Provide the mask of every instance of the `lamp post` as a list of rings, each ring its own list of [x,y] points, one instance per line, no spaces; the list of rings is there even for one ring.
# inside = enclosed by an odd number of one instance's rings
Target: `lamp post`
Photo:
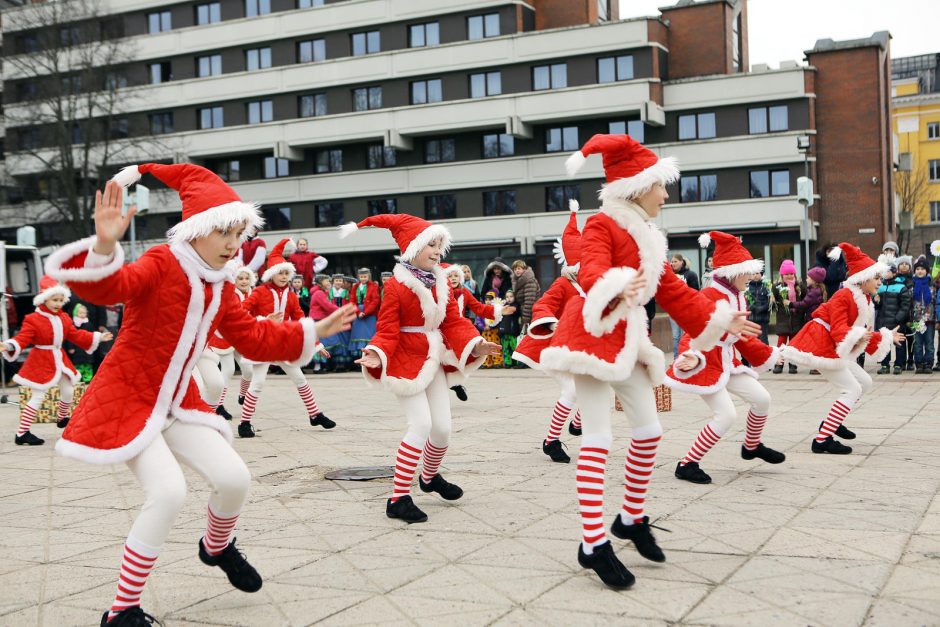
[[[809,208],[814,202],[813,182],[809,175],[808,155],[811,148],[811,139],[809,135],[798,135],[797,140],[797,148],[804,156],[804,176],[798,178],[797,187],[798,202],[804,206],[804,218],[801,227],[801,234],[804,244],[804,253],[807,265],[803,269],[805,273],[811,261],[810,255],[809,242],[811,238],[812,224],[810,217]]]
[[[136,207],[137,211],[130,224],[130,257],[131,261],[136,261],[139,255],[138,254],[136,232],[136,216],[141,216],[146,214],[149,210],[149,197],[150,189],[140,184],[136,184],[134,193],[127,193],[124,197],[124,205],[125,215],[132,208]]]

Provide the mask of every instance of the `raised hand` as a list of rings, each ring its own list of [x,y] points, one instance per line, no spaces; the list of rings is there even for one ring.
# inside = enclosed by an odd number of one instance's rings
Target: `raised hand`
[[[499,354],[502,350],[502,345],[491,342],[485,341],[476,344],[472,350],[472,355],[475,357],[479,357]]]
[[[331,356],[330,352],[324,348],[323,348],[318,351],[319,356],[324,359],[329,359]]]
[[[381,361],[377,353],[370,349],[367,348],[362,350],[362,357],[354,362],[364,367],[373,369],[381,367]]]
[[[327,337],[349,329],[357,314],[357,308],[350,303],[335,311],[326,318],[316,323],[317,337]]]
[[[107,182],[103,194],[100,190],[96,191],[96,200],[94,217],[96,233],[96,241],[93,252],[103,255],[110,255],[114,250],[117,243],[128,229],[136,211],[136,207],[131,207],[127,214],[122,217],[123,199],[123,188],[112,180]]]
[[[737,311],[732,314],[734,318],[726,330],[732,334],[741,337],[756,337],[760,335],[762,330],[760,325],[752,321],[747,320],[748,312],[741,311]]]
[[[100,341],[103,342],[107,342],[111,341],[114,337],[112,333],[108,331],[106,331],[101,334]]]

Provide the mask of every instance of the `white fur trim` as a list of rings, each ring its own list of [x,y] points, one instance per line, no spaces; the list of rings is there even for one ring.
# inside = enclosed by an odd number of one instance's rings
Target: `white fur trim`
[[[381,375],[377,381],[369,372],[367,368],[362,369],[364,379],[371,385],[378,381],[388,390],[397,396],[412,396],[425,390],[430,384],[441,365],[444,353],[443,341],[440,332],[436,330],[424,332],[429,344],[428,351],[428,357],[415,379],[408,379],[397,377],[391,377],[387,376],[388,358],[384,352],[376,346],[370,344],[366,348],[375,351],[381,360]]]
[[[579,170],[583,167],[587,159],[580,150],[577,150],[568,157],[565,162],[565,168],[569,178],[575,176]]]
[[[874,302],[867,297],[861,290],[860,287],[854,284],[848,284],[846,287],[852,295],[857,309],[857,316],[853,326],[859,326],[874,327],[875,313]]]
[[[48,257],[45,263],[45,273],[61,282],[92,282],[101,280],[118,272],[124,263],[124,253],[122,246],[115,246],[113,257],[107,264],[99,267],[64,268],[63,264],[79,254],[92,251],[97,239],[93,236],[60,247]]]
[[[37,294],[32,300],[32,304],[37,307],[45,303],[50,298],[57,295],[61,295],[64,296],[67,302],[71,297],[71,292],[63,285],[59,284],[49,288],[48,288]]]
[[[448,267],[444,269],[445,275],[449,277],[450,275],[459,273],[462,278],[463,272],[462,267],[455,264],[453,264],[448,266]]]
[[[137,165],[131,165],[123,168],[115,175],[110,179],[112,180],[122,187],[127,187],[132,184],[137,183],[141,178],[141,174]]]
[[[93,333],[93,340],[91,345],[86,351],[87,354],[91,354],[95,352],[100,344],[102,335],[102,333],[97,331]]]
[[[569,212],[576,213],[579,211],[580,207],[579,201],[575,199],[569,199]]]
[[[545,339],[553,336],[558,322],[558,319],[554,317],[543,317],[532,321],[529,325],[526,335],[535,339]],[[548,325],[545,333],[536,333],[535,330],[544,325]]]
[[[493,304],[494,312],[494,317],[493,319],[495,324],[499,324],[503,317],[503,310],[505,306],[505,301],[498,298],[494,300]]]
[[[827,255],[830,260],[835,261],[841,257],[843,253],[842,249],[838,246],[836,246],[831,249]]]
[[[701,351],[695,350],[687,350],[687,351],[679,355],[680,358],[687,355],[695,356],[698,360],[698,362],[692,370],[686,371],[681,371],[673,365],[672,372],[674,377],[679,380],[688,379],[696,375],[704,370],[707,364],[706,356]],[[670,378],[667,374],[667,380]]]
[[[296,267],[291,263],[286,261],[267,268],[261,277],[261,282],[264,283],[270,280],[274,276],[283,270],[290,270],[291,275],[296,274]]]
[[[421,283],[413,274],[400,264],[396,264],[393,270],[393,275],[401,284],[409,289],[418,297],[421,307],[426,329],[437,329],[443,321],[446,315],[446,309],[449,296],[449,287],[442,269],[437,265],[433,270],[436,276],[436,283],[435,288],[437,297],[436,302],[430,290]]]
[[[855,348],[867,331],[866,327],[860,326],[853,326],[847,333],[843,339],[838,343],[835,350],[839,358],[848,359],[856,357],[864,350],[864,346],[861,350]]]
[[[230,445],[234,440],[231,428],[226,420],[217,414],[194,409],[186,409],[177,407],[171,410],[170,415],[176,418],[183,423],[202,425],[213,429],[219,432]]]
[[[413,239],[407,247],[401,254],[400,259],[407,262],[413,261],[423,248],[435,240],[441,239],[441,256],[446,255],[450,248],[451,244],[451,236],[449,230],[442,225],[435,224],[431,224]]]
[[[621,296],[626,287],[638,273],[635,269],[627,267],[612,267],[607,270],[594,284],[587,293],[582,310],[582,314],[585,330],[595,337],[600,337],[612,331],[620,321],[626,319],[628,310],[632,304],[625,299],[621,299],[617,306],[605,316],[604,311],[613,299]]]
[[[877,261],[875,263],[863,270],[847,277],[845,281],[846,286],[859,284],[869,279],[883,276],[889,269],[888,265],[883,262]]]
[[[310,317],[304,317],[299,321],[303,331],[303,344],[301,354],[296,360],[283,362],[287,365],[300,368],[307,365],[313,357],[318,351],[323,346],[319,344],[315,323]]]
[[[676,181],[680,173],[677,160],[673,157],[665,157],[659,159],[657,163],[629,178],[622,178],[606,184],[600,190],[598,196],[601,201],[612,199],[628,200],[639,197],[650,189],[654,184],[659,183],[663,185]]]
[[[512,360],[520,362],[535,370],[541,370],[542,366],[540,363],[536,362],[529,357],[521,353],[514,351],[512,355]]]
[[[471,358],[473,349],[479,344],[485,341],[481,335],[470,340],[464,348],[458,361],[457,366],[463,372],[467,371],[469,358]],[[471,371],[478,369],[485,358],[483,359],[477,359],[470,369]]]
[[[317,273],[321,272],[328,266],[328,260],[324,257],[319,255],[314,258],[313,267],[314,272]]]
[[[852,361],[846,359],[821,357],[795,349],[789,345],[782,347],[780,352],[785,361],[791,362],[814,369],[822,370],[845,369]]]
[[[689,347],[693,350],[707,351],[715,346],[727,331],[734,317],[734,311],[728,301],[719,301],[715,303],[715,309],[712,313],[706,326],[699,335],[691,339]]]
[[[710,233],[706,232],[700,235],[698,239],[699,246],[703,249],[707,248],[711,244],[711,240]]]
[[[881,338],[875,350],[871,356],[876,362],[880,361],[889,354],[893,344],[893,332],[889,329],[883,327],[877,331],[881,334]]]
[[[780,347],[772,347],[770,355],[766,361],[760,364],[752,365],[752,369],[757,373],[771,370],[780,359]]]
[[[339,231],[338,236],[340,239],[344,239],[356,232],[359,228],[357,222],[347,222],[339,227]]]
[[[180,242],[188,242],[198,238],[207,236],[216,230],[227,230],[244,224],[246,228],[243,235],[243,240],[256,233],[265,224],[258,204],[234,201],[210,208],[188,218],[170,228],[167,233],[168,242],[172,244]]]
[[[22,348],[16,340],[12,339],[5,340],[5,345],[12,347],[12,356],[6,349],[2,354],[3,358],[10,362],[15,362],[22,352]]]
[[[763,271],[765,262],[761,259],[751,259],[740,263],[727,265],[714,268],[713,273],[715,276],[719,276],[727,278],[733,278],[741,275],[758,273]]]
[[[617,200],[606,200],[599,211],[612,219],[634,239],[639,250],[640,266],[647,280],[647,288],[639,295],[638,304],[644,305],[652,299],[658,289],[660,278],[666,270],[666,256],[668,245],[666,238],[654,223],[649,222],[643,209],[631,201]]]

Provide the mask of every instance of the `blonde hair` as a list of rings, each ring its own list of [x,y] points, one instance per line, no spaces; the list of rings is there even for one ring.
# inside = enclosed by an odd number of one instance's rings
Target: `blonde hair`
[[[514,270],[518,268],[520,268],[524,269],[528,268],[526,262],[520,259],[521,260],[515,260],[512,264],[511,268]]]

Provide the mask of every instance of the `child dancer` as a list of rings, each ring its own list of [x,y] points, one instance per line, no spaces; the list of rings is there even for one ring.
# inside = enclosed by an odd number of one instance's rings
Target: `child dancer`
[[[333,311],[338,309],[337,305],[330,300],[328,296],[332,283],[331,277],[324,275],[317,275],[315,278],[315,284],[311,290],[311,302],[309,316],[316,321],[327,318]],[[324,357],[318,352],[314,357],[314,374],[320,374],[326,372],[328,358]]]
[[[302,320],[306,318],[300,308],[297,296],[289,287],[289,282],[296,271],[291,263],[284,259],[284,251],[291,240],[283,239],[274,246],[268,258],[268,266],[261,278],[263,284],[255,289],[243,304],[250,314],[259,318],[267,317],[277,322]],[[320,426],[327,430],[335,427],[336,423],[320,411],[312,391],[300,367],[308,364],[309,360],[300,364],[277,363],[295,386],[305,406],[311,426]],[[238,433],[241,438],[255,438],[255,432],[251,422],[268,372],[269,362],[253,362],[251,379],[242,409]],[[317,349],[323,351],[322,345]]]
[[[419,485],[423,492],[436,492],[446,500],[458,500],[464,492],[457,485],[447,482],[438,471],[448,447],[451,429],[451,415],[447,381],[442,364],[446,346],[456,355],[454,366],[465,374],[479,367],[481,357],[499,351],[499,346],[483,340],[473,325],[458,312],[456,302],[451,296],[445,275],[438,262],[450,247],[451,238],[447,228],[407,214],[383,214],[341,227],[341,237],[346,237],[358,229],[371,226],[389,229],[402,252],[394,269],[394,277],[385,283],[385,299],[381,308],[376,334],[359,361],[367,382],[379,381],[399,399],[408,421],[408,429],[399,446],[396,460],[393,493],[386,506],[386,515],[410,523],[425,522],[428,516],[415,505],[410,495],[412,480],[422,456],[423,464]]]
[[[872,386],[871,376],[855,361],[860,354],[866,353],[878,361],[888,354],[892,344],[901,345],[905,337],[897,328],[873,331],[874,315],[872,296],[876,294],[887,265],[873,260],[852,244],[842,243],[830,250],[829,257],[835,262],[844,253],[848,267],[848,274],[843,288],[836,291],[827,302],[818,307],[810,320],[783,350],[784,358],[817,370],[839,390],[840,394],[820,426],[811,446],[813,453],[848,454],[853,450],[835,439],[833,435],[852,440],[856,435],[841,424],[860,399]]]
[[[579,208],[578,202],[573,200],[569,202],[570,214],[568,224],[555,246],[555,255],[562,267],[562,274],[536,302],[532,309],[532,320],[525,336],[513,354],[513,358],[535,369],[542,369],[540,362],[542,351],[549,346],[557,324],[569,300],[579,300],[583,303],[584,294],[577,282],[581,253],[581,234],[578,228],[576,215]],[[567,372],[547,371],[558,383],[560,395],[554,406],[548,432],[542,444],[542,450],[553,462],[570,463],[570,458],[563,449],[559,437],[569,415],[574,414],[568,428],[570,435],[581,435],[580,413],[575,410],[575,389],[574,378]]]
[[[62,347],[64,341],[69,341],[90,354],[94,352],[101,341],[109,341],[113,338],[110,332],[93,332],[77,329],[72,320],[62,309],[71,294],[65,286],[57,283],[52,277],[44,276],[40,282],[40,292],[32,299],[36,310],[25,316],[19,334],[5,342],[3,357],[9,361],[15,361],[23,350],[32,345],[32,349],[18,373],[12,378],[17,384],[31,389],[31,396],[21,413],[19,426],[14,439],[16,445],[41,445],[45,441],[29,431],[45,398],[47,390],[58,384],[60,395],[57,410],[57,427],[64,428],[68,425],[75,383],[79,382],[80,376]]]
[[[359,269],[357,274],[359,280],[350,296],[350,302],[357,307],[358,315],[352,326],[348,348],[351,359],[358,359],[361,355],[362,349],[369,344],[376,330],[377,315],[380,303],[379,288],[378,284],[372,280],[371,270],[364,267]]]
[[[350,338],[350,332],[344,331],[331,336],[321,339],[325,349],[330,355],[331,368],[337,372],[346,372],[349,368],[350,359],[348,349]],[[332,279],[332,286],[329,290],[328,297],[335,307],[339,308],[350,302],[348,292],[344,286],[344,274],[333,274]]]
[[[572,177],[590,154],[602,153],[607,185],[600,190],[601,211],[587,220],[582,235],[582,254],[578,280],[587,297],[569,300],[549,345],[541,354],[541,364],[548,369],[570,373],[575,377],[576,396],[582,415],[583,438],[578,460],[577,483],[583,531],[577,557],[582,567],[593,569],[606,585],[616,588],[630,587],[636,579],[617,558],[603,529],[603,499],[604,471],[611,444],[611,388],[615,391],[634,430],[625,465],[625,492],[622,512],[616,518],[610,531],[617,537],[632,540],[642,556],[661,563],[665,558],[652,535],[644,507],[646,492],[662,430],[656,411],[654,386],[662,381],[665,369],[663,353],[654,347],[647,335],[645,304],[655,295],[657,303],[693,337],[692,348],[709,350],[725,332],[756,336],[761,328],[745,320],[743,312],[733,312],[726,303],[714,303],[691,288],[666,266],[666,238],[650,221],[658,215],[668,196],[664,184],[678,179],[678,167],[672,158],[662,159],[627,135],[596,135],[567,161]]]
[[[61,281],[67,281],[81,298],[95,304],[124,302],[126,314],[119,338],[82,398],[56,449],[62,454],[95,464],[126,463],[147,496],[126,540],[117,593],[109,610],[104,612],[100,625],[149,625],[154,619],[139,607],[143,588],[187,494],[181,462],[202,475],[211,486],[206,533],[198,542],[198,558],[207,565],[221,567],[234,587],[249,593],[259,590],[263,579],[236,546],[232,536],[250,484],[250,472],[231,445],[230,427],[201,399],[191,373],[209,338],[217,328],[245,356],[258,361],[289,360],[302,364],[314,353],[318,333],[330,334],[352,321],[348,309],[316,325],[311,320],[281,324],[254,320],[239,303],[225,265],[235,255],[244,231],[262,224],[257,206],[243,202],[217,175],[193,164],[145,164],[125,168],[96,195],[95,222],[96,236],[61,247],[46,260],[47,273]],[[133,263],[126,265],[119,243],[133,218],[133,209],[122,218],[122,186],[134,183],[147,171],[180,193],[184,219],[168,232],[169,244],[152,247]]]
[[[690,337],[684,333],[679,344],[680,356],[666,372],[666,385],[678,390],[699,394],[713,412],[713,418],[701,431],[686,456],[678,464],[674,473],[677,478],[699,484],[711,483],[711,477],[700,468],[699,463],[704,456],[729,429],[738,416],[731,394],[749,404],[745,438],[740,455],[747,460],[758,458],[771,464],[785,462],[785,455],[767,447],[760,441],[770,408],[770,394],[757,380],[759,372],[770,370],[777,362],[779,351],[756,338],[748,339],[727,335],[712,349],[706,352],[689,349]],[[714,241],[712,285],[700,292],[715,302],[727,302],[734,311],[749,311],[745,296],[751,277],[763,270],[763,261],[752,258],[736,237],[719,231],[714,231],[701,235],[699,242],[703,249]],[[737,351],[751,366],[744,366],[738,357]]]

